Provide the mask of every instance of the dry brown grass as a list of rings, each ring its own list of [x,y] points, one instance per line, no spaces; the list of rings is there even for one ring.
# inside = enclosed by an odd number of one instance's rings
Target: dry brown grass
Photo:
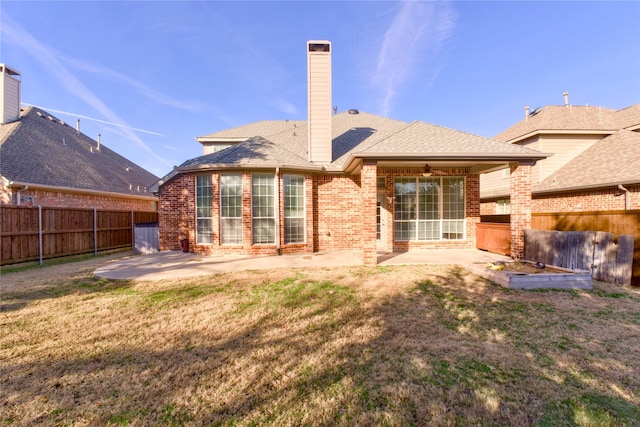
[[[0,351],[0,422],[9,425],[513,425],[640,425],[640,291],[596,283],[593,291],[517,291],[496,286],[453,266],[402,266],[396,267],[253,271],[194,279],[128,283],[95,279],[86,271],[67,277],[47,275],[44,284],[28,277],[29,271],[3,275]],[[22,288],[6,286],[22,277]]]

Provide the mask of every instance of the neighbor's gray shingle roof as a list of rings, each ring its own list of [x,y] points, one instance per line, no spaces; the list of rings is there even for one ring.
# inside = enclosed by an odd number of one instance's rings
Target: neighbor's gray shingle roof
[[[529,134],[533,132],[547,130],[545,131],[555,130],[614,131],[620,129],[618,122],[622,116],[616,116],[616,110],[601,107],[573,106],[545,106],[533,114],[495,136],[494,139],[507,142]]]
[[[158,180],[156,176],[103,145],[97,150],[95,141],[46,112],[35,107],[26,107],[19,121],[0,126],[0,174],[11,181],[24,183],[118,193],[131,195],[152,196],[144,190]]]
[[[534,192],[545,192],[566,189],[592,187],[640,182],[640,133],[626,130],[620,130],[612,135],[602,139],[579,155],[539,184],[534,186]]]

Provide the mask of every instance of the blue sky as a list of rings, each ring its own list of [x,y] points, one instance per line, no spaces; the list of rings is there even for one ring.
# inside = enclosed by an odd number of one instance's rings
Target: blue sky
[[[22,103],[39,106],[72,125],[80,116],[82,131],[95,139],[100,132],[103,144],[161,177],[186,160],[203,153],[194,137],[263,119],[306,119],[306,40],[323,39],[332,41],[333,104],[341,111],[353,108],[406,121],[419,120],[491,137],[523,118],[525,104],[532,108],[563,103],[562,93],[568,90],[570,104],[622,108],[640,102],[640,2],[554,1],[453,1],[447,2],[321,1],[317,2],[125,1],[98,2],[92,1],[0,1],[0,61],[22,72]]]

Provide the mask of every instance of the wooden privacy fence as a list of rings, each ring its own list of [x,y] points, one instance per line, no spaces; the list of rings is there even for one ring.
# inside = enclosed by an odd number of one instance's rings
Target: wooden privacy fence
[[[157,222],[158,218],[157,212],[149,212],[43,207],[1,206],[0,211],[0,261],[1,265],[45,259],[64,256],[88,253],[121,248],[134,248],[134,224],[139,223]]]
[[[631,284],[631,279],[633,255],[633,236],[627,235],[620,235],[616,244],[613,233],[589,231],[567,231],[525,230],[525,259],[561,267],[591,271],[594,279],[606,282],[627,285]]]
[[[631,285],[640,286],[640,210],[624,210],[622,211],[603,211],[581,212],[546,213],[532,213],[532,229],[541,230],[576,231],[585,231],[596,230],[611,233],[617,236],[622,235],[632,235],[634,244]]]

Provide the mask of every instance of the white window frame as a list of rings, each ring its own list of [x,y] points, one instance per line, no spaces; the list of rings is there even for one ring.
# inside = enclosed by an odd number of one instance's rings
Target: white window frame
[[[242,245],[242,238],[243,234],[242,225],[242,173],[228,173],[220,175],[220,245]],[[239,201],[239,205],[230,206],[224,205],[225,197],[228,197],[225,193],[225,182],[226,178],[232,178],[239,181],[239,188],[240,192]],[[241,215],[225,216],[225,212],[231,210],[237,213],[238,209]],[[232,235],[230,238],[228,231],[232,231]],[[238,186],[237,181],[232,184]],[[237,194],[230,197],[237,198]]]
[[[276,184],[274,174],[270,173],[255,173],[251,175],[251,205],[252,227],[252,245],[272,245],[276,243],[276,202],[277,204],[275,186]],[[266,239],[258,234],[263,226],[258,227],[258,224],[270,224],[272,239]],[[260,185],[258,188],[271,192],[271,194],[255,194],[256,188],[256,179],[266,179],[270,181],[270,185]],[[264,200],[258,199],[264,196]],[[255,202],[259,202],[258,206]],[[269,207],[269,200],[271,204]]]
[[[284,216],[284,243],[287,244],[306,243],[306,181],[304,175],[285,174],[283,180],[283,194]],[[302,179],[301,193],[296,195],[301,198],[302,213],[296,216],[290,216],[287,208],[289,199],[287,196],[287,188],[288,182],[291,178]],[[289,233],[289,220],[296,220],[296,222],[302,221],[302,229],[301,240],[290,240],[291,235]]]
[[[209,245],[213,244],[213,230],[212,203],[213,199],[212,192],[212,179],[211,175],[196,175],[195,183],[196,191],[196,245]],[[202,182],[206,178],[208,182]]]

